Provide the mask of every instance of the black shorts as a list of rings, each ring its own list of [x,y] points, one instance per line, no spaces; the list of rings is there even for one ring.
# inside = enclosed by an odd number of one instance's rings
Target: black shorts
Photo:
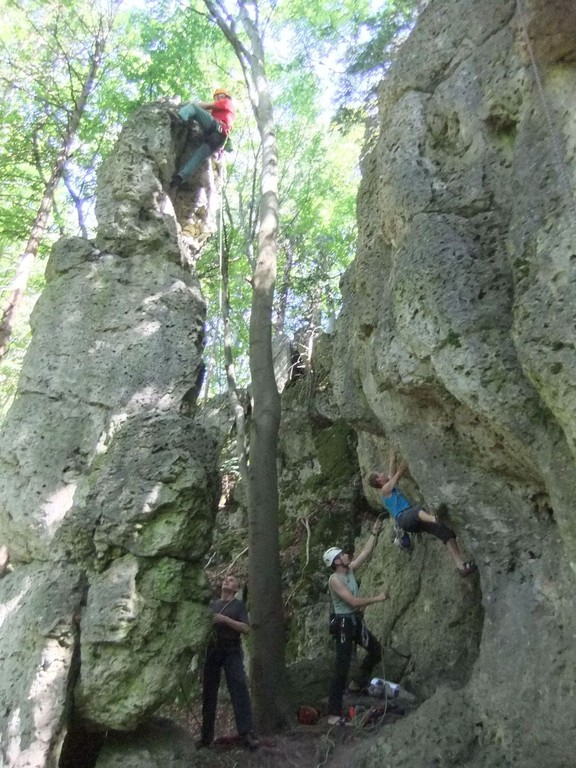
[[[419,533],[421,532],[428,533],[438,538],[445,544],[451,539],[456,539],[454,531],[440,521],[433,523],[424,522],[420,520],[418,514],[422,508],[421,506],[412,506],[399,514],[395,519],[397,525],[405,531],[411,533]]]

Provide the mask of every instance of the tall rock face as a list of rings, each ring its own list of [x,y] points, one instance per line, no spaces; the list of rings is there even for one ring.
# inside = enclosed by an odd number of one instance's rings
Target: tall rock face
[[[186,240],[166,188],[187,138],[166,104],[141,108],[131,119],[99,175],[97,240],[63,239],[55,247],[47,268],[47,286],[34,311],[32,340],[19,383],[19,392],[0,435],[0,527],[2,540],[9,548],[13,570],[0,581],[0,765],[29,768],[56,765],[70,727],[95,731],[133,729],[160,705],[177,682],[208,631],[207,590],[200,561],[209,543],[218,494],[217,454],[214,441],[195,418],[195,404],[203,373],[202,350],[205,303],[191,265],[203,239]],[[81,752],[72,756],[70,765],[83,766]]]
[[[386,761],[381,748],[371,751],[365,765],[548,766],[558,768],[572,765],[576,742],[576,611],[573,598],[576,585],[576,459],[575,342],[576,314],[576,154],[576,5],[558,0],[431,0],[380,88],[378,128],[369,136],[358,203],[360,240],[357,258],[344,280],[345,304],[337,325],[332,381],[342,413],[358,430],[362,470],[384,466],[390,444],[408,460],[412,494],[432,510],[443,504],[465,550],[479,565],[479,579],[458,580],[437,541],[428,542],[403,563],[390,556],[382,567],[392,592],[411,612],[391,603],[387,639],[433,671],[436,651],[442,648],[448,610],[467,596],[473,614],[453,618],[463,628],[451,664],[466,674],[449,675],[451,660],[441,657],[441,666],[458,691],[442,688],[442,674],[428,692],[436,692],[416,714],[387,733]],[[425,565],[443,559],[443,574],[433,597],[426,592],[440,572]],[[425,621],[427,611],[438,619]]]

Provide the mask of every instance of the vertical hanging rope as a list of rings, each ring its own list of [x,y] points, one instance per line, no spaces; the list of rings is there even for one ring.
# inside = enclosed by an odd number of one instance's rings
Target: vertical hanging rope
[[[216,337],[214,347],[216,374],[216,378],[219,383],[225,379],[223,324],[223,305],[224,301],[223,294],[223,254],[224,244],[223,237],[224,233],[223,218],[223,204],[227,178],[226,165],[223,158],[221,164],[222,187],[220,197],[220,204],[218,218],[218,242],[219,274],[220,278],[218,298],[218,315],[215,327],[215,333]]]
[[[555,116],[546,96],[542,78],[528,30],[527,15],[524,0],[516,0],[516,6],[520,22],[520,27],[524,37],[535,79],[537,90],[548,128],[549,137],[559,178],[566,189],[572,209],[576,214],[576,202],[572,185],[559,139],[560,131],[556,122]]]
[[[224,365],[223,334],[219,332],[222,321],[223,309],[223,282],[222,278],[223,264],[223,206],[222,202],[227,179],[225,162],[222,162],[221,167],[222,182],[221,199],[218,217],[218,245],[219,275],[220,279],[218,297],[218,310],[216,320],[214,324],[214,336],[212,345],[213,355],[212,353],[213,364],[208,361],[207,372],[204,388],[204,400],[206,404],[209,399],[209,390],[211,377],[210,373],[213,368],[217,382],[222,381],[224,374]],[[214,173],[212,168],[212,183],[214,183]]]

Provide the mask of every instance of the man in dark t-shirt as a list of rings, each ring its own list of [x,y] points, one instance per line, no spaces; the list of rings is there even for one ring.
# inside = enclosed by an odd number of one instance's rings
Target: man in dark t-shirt
[[[244,668],[241,635],[250,631],[249,620],[245,604],[234,597],[239,588],[238,580],[233,576],[226,576],[222,583],[220,599],[211,600],[210,607],[213,614],[213,633],[207,648],[204,669],[202,725],[201,738],[197,746],[208,746],[213,742],[218,693],[222,667],[224,672],[233,707],[237,731],[244,745],[253,750],[258,748],[259,743],[253,731],[251,703]]]

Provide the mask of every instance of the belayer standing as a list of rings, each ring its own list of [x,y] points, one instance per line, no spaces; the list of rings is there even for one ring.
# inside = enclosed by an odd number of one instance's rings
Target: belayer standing
[[[323,555],[324,564],[334,571],[327,582],[334,610],[333,626],[331,630],[335,636],[336,644],[336,654],[334,670],[330,685],[328,707],[328,725],[343,724],[342,713],[342,701],[354,645],[360,645],[368,652],[359,668],[357,679],[351,683],[350,690],[358,691],[365,687],[370,679],[374,667],[381,659],[381,646],[365,625],[361,611],[366,606],[384,601],[388,598],[388,593],[384,592],[372,597],[358,598],[359,588],[353,572],[364,563],[372,553],[376,539],[380,530],[380,521],[373,526],[370,538],[359,554],[353,559],[339,547],[330,547]]]
[[[423,532],[435,536],[444,543],[461,576],[467,576],[478,569],[473,562],[464,561],[463,555],[457,542],[455,533],[435,516],[428,513],[420,506],[412,504],[396,487],[399,480],[407,469],[406,463],[402,461],[396,470],[396,454],[392,451],[390,455],[389,473],[373,472],[367,477],[369,485],[380,490],[382,503],[402,530],[415,533]]]
[[[203,675],[203,700],[201,737],[197,745],[207,747],[213,742],[218,694],[222,667],[224,669],[226,681],[233,707],[237,730],[243,744],[252,750],[258,749],[259,742],[253,731],[252,712],[249,692],[244,669],[241,636],[251,630],[245,604],[234,596],[239,588],[238,580],[230,574],[223,579],[220,598],[211,601],[210,606],[213,616],[213,635],[207,648]]]
[[[199,124],[204,134],[204,140],[195,150],[184,166],[172,177],[171,187],[179,187],[193,175],[206,158],[223,148],[232,129],[235,118],[235,110],[230,92],[220,88],[214,91],[212,102],[188,103],[179,110],[179,116],[186,122],[193,120]]]

